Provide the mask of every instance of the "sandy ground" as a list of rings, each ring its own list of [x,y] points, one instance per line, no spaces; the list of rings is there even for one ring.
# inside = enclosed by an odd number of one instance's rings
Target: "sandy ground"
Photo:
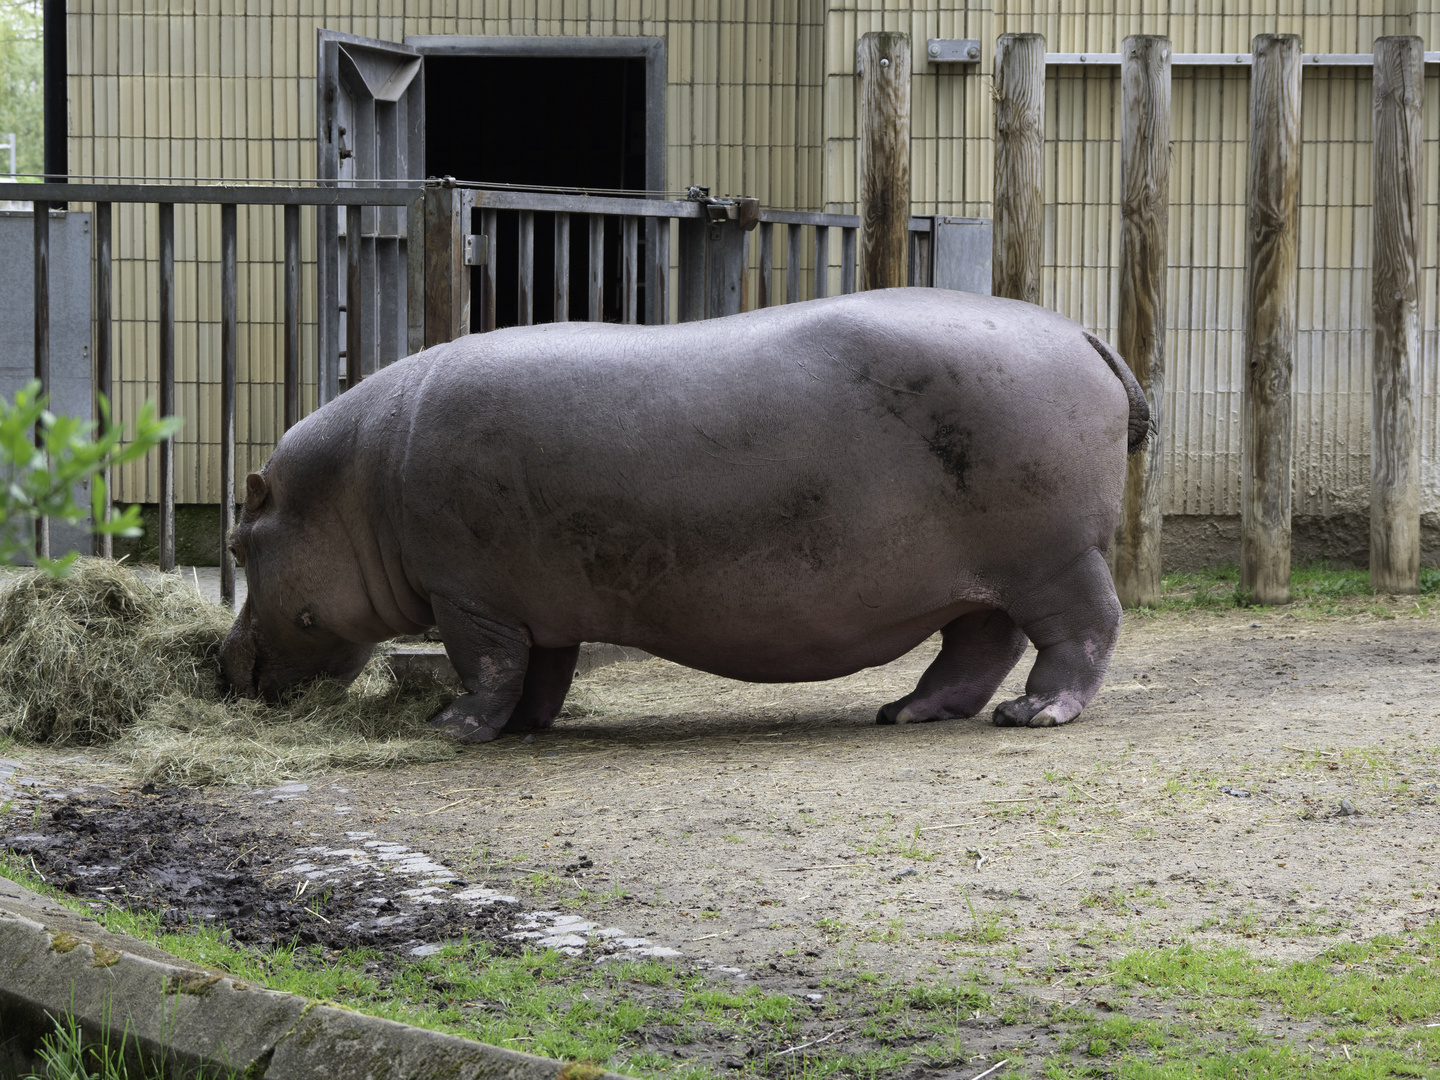
[[[457,763],[313,779],[284,795],[211,788],[205,801],[242,813],[257,828],[290,830],[298,845],[337,842],[357,831],[422,852],[467,880],[523,897],[536,907],[566,899],[569,911],[691,957],[804,990],[831,969],[855,965],[920,978],[975,968],[1035,986],[1040,995],[1072,956],[1091,960],[1181,939],[1227,941],[1276,958],[1311,956],[1329,943],[1429,924],[1440,908],[1440,619],[1407,615],[1323,617],[1230,610],[1130,619],[1105,688],[1075,724],[1053,730],[998,729],[985,719],[888,728],[872,723],[877,706],[908,691],[935,651],[934,642],[889,665],[830,683],[777,686],[733,683],[656,660],[607,667],[578,682],[566,717],[551,731],[467,749]],[[100,761],[9,748],[12,772],[47,772],[59,787],[83,785]],[[1018,694],[1033,653],[1001,688],[1001,698]]]

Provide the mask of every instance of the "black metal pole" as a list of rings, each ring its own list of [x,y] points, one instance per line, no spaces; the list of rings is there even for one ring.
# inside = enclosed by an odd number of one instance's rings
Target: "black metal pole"
[[[48,182],[68,182],[67,40],[66,0],[43,0],[43,167]]]

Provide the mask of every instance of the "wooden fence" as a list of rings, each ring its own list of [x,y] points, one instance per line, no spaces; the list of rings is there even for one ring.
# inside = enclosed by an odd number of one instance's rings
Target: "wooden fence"
[[[332,323],[332,362],[339,390],[417,349],[501,325],[497,302],[496,243],[499,214],[516,215],[520,232],[516,311],[504,313],[504,324],[527,325],[535,321],[535,218],[549,214],[555,252],[550,289],[554,321],[603,318],[606,224],[616,220],[620,239],[621,322],[658,324],[668,321],[672,280],[681,322],[799,300],[805,243],[814,255],[812,294],[828,295],[831,235],[839,231],[841,292],[855,289],[857,216],[761,209],[753,199],[695,197],[677,201],[494,190],[446,181],[417,186],[277,187],[105,184],[0,184],[0,197],[35,202],[35,374],[45,389],[49,386],[48,212],[52,204],[94,204],[95,390],[113,401],[114,343],[112,308],[113,207],[119,203],[157,206],[159,268],[157,306],[159,408],[164,415],[177,415],[175,206],[216,206],[220,216],[220,529],[215,541],[220,555],[222,599],[233,604],[235,567],[226,547],[235,512],[237,310],[237,209],[273,205],[283,211],[284,360],[280,384],[286,430],[301,418],[300,210],[303,205],[333,216],[327,261],[338,268],[343,238],[347,290]],[[159,565],[167,572],[175,567],[175,465],[173,440],[159,450]],[[363,242],[362,210],[375,207],[403,218],[408,246],[388,252],[400,265],[384,267],[385,252]],[[931,237],[937,218],[910,218],[910,280],[924,284],[932,282]],[[405,278],[405,335],[376,333],[377,314],[399,274]],[[588,287],[583,301],[570,295],[572,227],[584,240]],[[750,234],[759,240],[759,295],[753,304],[746,294]],[[773,256],[778,225],[789,255],[782,284],[774,281]],[[328,400],[323,326],[318,404]],[[42,523],[36,546],[48,556],[48,531]],[[670,259],[671,226],[678,231],[678,259]],[[347,229],[337,228],[343,207]],[[124,424],[118,408],[111,422]]]

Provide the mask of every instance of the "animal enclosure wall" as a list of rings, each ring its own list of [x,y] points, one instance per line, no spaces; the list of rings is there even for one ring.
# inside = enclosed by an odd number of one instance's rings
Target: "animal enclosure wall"
[[[69,10],[71,162],[77,173],[246,179],[315,176],[315,31],[321,27],[399,42],[408,35],[654,36],[666,44],[666,187],[707,184],[714,193],[755,195],[767,207],[855,212],[855,46],[871,30],[907,31],[912,41],[912,210],[917,213],[989,217],[993,182],[991,77],[996,36],[1009,32],[1042,32],[1052,53],[1117,52],[1127,33],[1167,33],[1177,52],[1245,54],[1257,32],[1298,33],[1306,53],[1368,53],[1377,35],[1415,33],[1440,50],[1440,3],[1351,0],[1348,4],[1196,2],[1180,15],[1140,0],[1108,0],[1083,12],[1057,14],[1054,3],[930,0],[906,7],[869,0],[356,0],[243,3],[231,0],[72,0]],[[1237,65],[1174,68],[1165,414],[1166,514],[1227,515],[1239,512],[1240,379],[1249,68]],[[1308,516],[1369,511],[1369,246],[1371,77],[1367,68],[1308,67],[1304,72],[1300,340],[1296,377],[1296,513]],[[1072,64],[1047,67],[1043,301],[1107,336],[1115,335],[1118,241],[1119,69]],[[177,212],[179,405],[189,420],[177,453],[180,501],[214,501],[218,495],[218,210]],[[241,212],[239,473],[260,465],[280,431],[280,214],[256,207]],[[117,384],[123,413],[155,393],[155,211],[117,209]],[[1427,514],[1440,512],[1436,350],[1440,348],[1440,74],[1430,65],[1425,100],[1424,367],[1420,388]],[[302,216],[302,357],[307,409],[313,407],[315,362],[314,220],[308,208]],[[977,65],[931,64],[922,43],[932,37],[979,39]],[[132,469],[118,480],[121,498],[155,501],[154,470]],[[454,117],[482,134],[485,103],[460,103]]]

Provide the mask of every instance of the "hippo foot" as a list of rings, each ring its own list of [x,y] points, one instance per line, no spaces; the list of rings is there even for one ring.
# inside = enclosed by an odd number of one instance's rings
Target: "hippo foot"
[[[509,730],[504,721],[490,721],[480,715],[481,695],[466,694],[459,697],[429,718],[428,723],[442,732],[462,742],[481,743],[492,741],[504,730]]]
[[[1070,722],[1080,714],[1083,703],[1077,700],[1074,695],[1063,694],[1056,696],[1043,697],[1028,695],[1000,704],[994,711],[994,722],[996,726],[1030,727],[1035,728],[1059,726]]]
[[[882,706],[876,715],[876,724],[881,725],[920,723],[969,718],[973,713],[956,712],[946,709],[926,708],[921,702],[912,700],[914,694]]]

